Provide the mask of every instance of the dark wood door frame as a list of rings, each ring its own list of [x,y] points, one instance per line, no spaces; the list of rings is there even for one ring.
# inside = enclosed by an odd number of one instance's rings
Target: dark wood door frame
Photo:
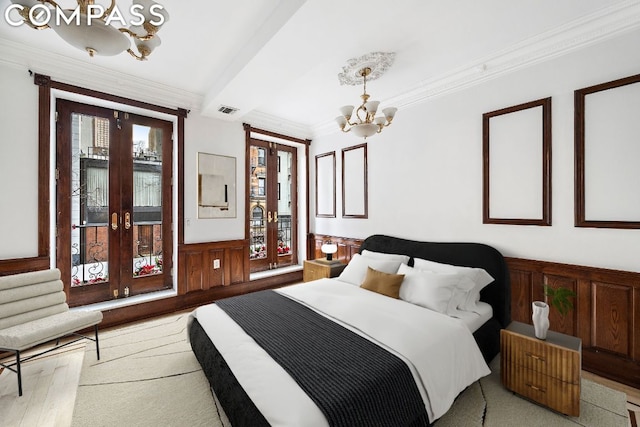
[[[253,127],[247,123],[243,124],[245,132],[245,176],[248,177],[251,169],[250,158],[251,145],[255,142],[260,140],[260,136],[262,136],[279,139],[297,144],[303,144],[305,152],[307,171],[305,184],[306,188],[306,196],[305,200],[306,212],[306,230],[309,231],[309,171],[309,147],[311,140],[297,138]],[[250,227],[251,209],[249,183],[247,178],[247,187],[245,193],[245,239],[250,239]],[[292,262],[297,263],[297,258],[298,250],[305,247],[305,243],[298,240],[298,230],[297,225],[293,229],[292,234],[296,242]],[[297,174],[297,169],[294,167],[294,175],[299,185],[301,184],[298,179]],[[295,194],[296,199],[291,202],[298,204],[297,197]],[[273,179],[274,183],[275,186],[278,179]],[[277,144],[274,144],[276,152],[277,154]],[[245,255],[249,258],[249,252]]]
[[[51,257],[50,225],[51,221],[50,213],[51,163],[50,159],[51,147],[51,108],[52,90],[64,93],[74,94],[116,103],[125,106],[139,108],[176,117],[177,125],[174,137],[178,152],[177,179],[177,210],[178,216],[176,220],[178,245],[184,243],[184,126],[188,113],[187,109],[173,109],[131,99],[64,83],[53,80],[48,75],[36,74],[29,72],[34,78],[34,83],[38,88],[38,193],[38,251],[37,256],[17,259],[0,260],[0,274],[13,274],[21,272],[48,269],[52,262]]]
[[[109,156],[101,162],[106,162],[109,180],[108,212],[106,212],[110,226],[103,228],[109,237],[103,244],[108,244],[108,273],[99,276],[108,279],[103,283],[94,283],[89,286],[71,286],[71,280],[64,280],[68,292],[70,305],[75,306],[164,289],[173,287],[172,272],[173,249],[171,228],[172,220],[172,193],[170,184],[172,173],[172,123],[158,119],[121,112],[106,108],[60,99],[56,102],[57,119],[56,145],[57,149],[56,230],[57,239],[56,264],[64,278],[72,278],[71,245],[70,233],[73,226],[69,222],[72,211],[71,195],[72,177],[72,114],[103,118],[109,122]],[[163,268],[161,273],[134,277],[132,261],[135,257],[134,242],[136,223],[134,200],[134,157],[131,143],[135,124],[161,130],[162,157],[161,180],[161,232]],[[79,248],[80,265],[85,268],[84,256],[86,249],[82,244]],[[84,226],[82,207],[79,227]],[[99,229],[93,229],[97,237]],[[114,226],[112,215],[117,219]],[[87,232],[80,228],[81,233]]]

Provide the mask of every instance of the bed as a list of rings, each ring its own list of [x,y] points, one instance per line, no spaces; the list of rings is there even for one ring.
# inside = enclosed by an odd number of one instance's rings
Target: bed
[[[345,284],[347,278],[329,279],[283,288],[277,291],[259,292],[240,300],[236,297],[198,308],[193,314],[188,329],[191,346],[217,398],[233,426],[289,425],[353,425],[368,416],[380,421],[363,421],[362,424],[397,425],[397,421],[382,421],[384,417],[401,417],[408,412],[406,425],[429,425],[442,415],[465,387],[487,373],[487,365],[499,353],[499,331],[510,323],[510,283],[505,261],[497,250],[487,245],[476,243],[421,242],[382,235],[373,235],[364,240],[358,255],[389,254],[407,255],[405,270],[430,262],[485,270],[493,280],[481,289],[479,307],[488,307],[487,320],[478,325],[478,319],[462,320]],[[304,316],[316,316],[309,322],[320,325],[314,333],[290,332],[313,337],[312,341],[301,344],[293,351],[287,347],[300,338],[272,335],[265,318],[254,319],[255,313],[277,317],[286,312]],[[362,363],[367,369],[386,358],[391,360],[379,370],[394,372],[391,379],[368,381],[372,374],[360,366],[348,368],[350,363]],[[320,391],[307,391],[307,382],[331,382],[335,377],[349,377],[341,387],[326,383]],[[383,413],[359,415],[356,402],[341,402],[342,396],[360,396],[364,410],[373,412],[384,405]],[[402,319],[402,327],[392,326],[403,333],[389,333],[385,329],[388,319]],[[317,352],[316,345],[333,348],[311,363],[307,358]],[[457,372],[446,374],[443,359],[451,359]],[[422,399],[421,413],[413,412],[412,399]],[[249,336],[253,328],[267,330],[267,336]],[[304,328],[295,321],[283,319],[287,327]],[[401,408],[396,410],[393,396],[401,396]],[[405,332],[422,338],[410,340],[401,337]],[[318,402],[328,395],[339,402]],[[345,365],[345,370],[326,368]],[[412,375],[413,381],[407,382],[405,375]],[[324,369],[328,374],[312,372]],[[294,359],[281,361],[278,357]],[[274,313],[261,314],[272,309]],[[329,412],[324,405],[336,412]]]

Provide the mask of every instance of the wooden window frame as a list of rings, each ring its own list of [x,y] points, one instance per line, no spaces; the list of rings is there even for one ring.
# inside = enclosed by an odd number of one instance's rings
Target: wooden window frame
[[[55,81],[49,76],[41,74],[34,74],[34,83],[38,88],[38,181],[38,253],[37,257],[14,260],[1,260],[0,265],[0,271],[14,273],[23,271],[47,269],[51,266],[50,235],[50,217],[51,135],[51,90],[53,89],[121,104],[176,116],[177,120],[178,182],[178,213],[177,224],[178,244],[184,243],[184,147],[184,121],[187,116],[187,109],[171,109],[151,104]]]

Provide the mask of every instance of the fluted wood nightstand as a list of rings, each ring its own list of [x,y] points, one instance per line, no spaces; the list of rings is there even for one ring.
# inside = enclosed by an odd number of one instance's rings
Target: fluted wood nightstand
[[[328,263],[321,260],[304,260],[303,265],[303,281],[306,282],[323,278],[328,278],[337,277],[344,269],[347,265],[337,261],[332,263]]]
[[[502,383],[507,389],[559,412],[573,416],[579,416],[580,405],[581,353],[581,339],[552,331],[548,331],[546,341],[535,338],[533,326],[518,322],[513,322],[505,329],[501,330],[501,371]]]

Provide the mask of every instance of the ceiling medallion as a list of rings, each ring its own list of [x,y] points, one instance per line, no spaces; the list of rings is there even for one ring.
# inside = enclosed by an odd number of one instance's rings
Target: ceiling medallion
[[[354,86],[363,84],[363,77],[361,71],[367,67],[371,70],[367,77],[367,81],[375,80],[384,74],[393,63],[395,58],[395,52],[372,52],[357,58],[352,58],[347,61],[347,65],[342,67],[343,71],[337,75],[341,85],[350,85]]]
[[[357,85],[363,84],[362,104],[356,108],[351,105],[340,107],[341,116],[336,117],[336,121],[342,132],[353,132],[356,136],[365,138],[375,135],[391,124],[397,110],[395,107],[388,107],[382,110],[382,116],[376,116],[379,101],[369,101],[370,96],[366,91],[367,80],[373,80],[379,77],[389,68],[393,61],[395,53],[374,52],[358,58],[350,59],[345,67],[343,67],[343,72],[338,75],[341,84]]]

